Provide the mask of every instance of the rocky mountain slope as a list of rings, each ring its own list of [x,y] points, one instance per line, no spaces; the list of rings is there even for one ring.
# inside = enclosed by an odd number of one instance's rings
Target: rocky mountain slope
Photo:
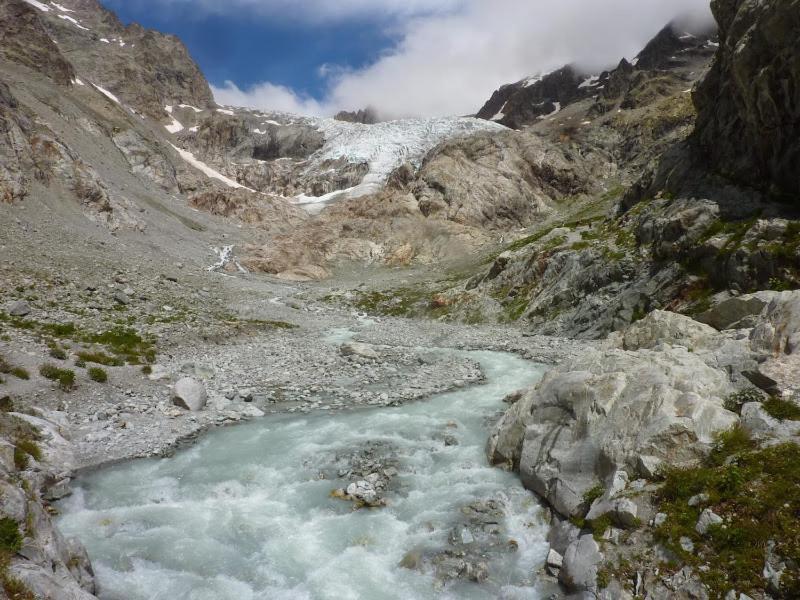
[[[630,62],[623,58],[617,68],[599,73],[590,73],[576,65],[569,65],[552,72],[530,77],[516,83],[506,85],[497,90],[477,114],[478,118],[492,120],[515,129],[533,125],[544,118],[556,115],[565,105],[592,98],[596,103],[591,112],[601,114],[620,107],[632,108],[652,100],[652,96],[643,98],[630,92],[640,86],[642,80],[655,79],[652,74],[659,70],[664,78],[691,77],[693,72],[706,66],[716,47],[716,29],[696,28],[677,20],[668,25]],[[662,86],[669,84],[657,81],[653,84]]]
[[[598,75],[573,66],[500,89],[474,119],[445,118],[369,124],[368,114],[320,120],[216,105],[202,75],[179,40],[120,22],[93,0],[6,0],[0,7],[0,316],[1,515],[0,584],[12,598],[91,598],[95,588],[89,563],[79,545],[63,540],[48,517],[76,466],[161,452],[209,427],[274,412],[403,402],[480,379],[473,365],[408,349],[422,347],[494,348],[557,364],[538,387],[512,396],[487,448],[492,462],[515,470],[554,513],[547,572],[573,593],[602,598],[794,598],[798,593],[796,464],[797,364],[800,214],[791,200],[798,190],[797,1],[714,0],[720,36],[669,25],[634,59]],[[201,383],[209,404],[191,415],[174,402],[171,386],[186,375]],[[333,352],[319,341],[356,327],[364,343]]]

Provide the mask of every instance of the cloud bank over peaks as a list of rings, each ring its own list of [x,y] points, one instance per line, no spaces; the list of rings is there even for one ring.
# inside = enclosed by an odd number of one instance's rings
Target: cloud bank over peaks
[[[680,15],[695,23],[712,23],[707,0],[558,0],[420,0],[401,2],[397,0],[348,0],[332,3],[313,0],[301,4],[323,11],[312,18],[356,18],[360,11],[381,11],[386,27],[397,29],[397,43],[360,71],[323,64],[318,73],[328,80],[327,94],[321,99],[306,98],[285,87],[265,82],[242,91],[232,81],[213,91],[220,103],[327,116],[343,109],[350,110],[372,105],[385,117],[458,115],[474,113],[498,86],[574,62],[597,70],[616,64],[622,57],[632,58],[666,24]],[[233,0],[233,4],[279,6],[291,0]]]

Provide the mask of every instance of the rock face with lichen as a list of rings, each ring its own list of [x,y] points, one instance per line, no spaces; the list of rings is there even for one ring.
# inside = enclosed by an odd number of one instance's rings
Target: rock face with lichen
[[[796,0],[767,0],[756,2],[745,0],[715,0],[711,6],[720,26],[720,48],[712,69],[695,94],[699,115],[695,138],[715,171],[744,185],[788,196],[800,194],[800,35],[800,2]]]

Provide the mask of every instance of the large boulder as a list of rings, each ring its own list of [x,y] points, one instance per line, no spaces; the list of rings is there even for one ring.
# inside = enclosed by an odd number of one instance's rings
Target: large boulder
[[[568,590],[576,592],[587,591],[595,591],[597,587],[597,581],[598,567],[603,558],[598,545],[592,535],[584,535],[570,544],[563,558],[562,567],[558,577]]]
[[[772,393],[786,393],[791,394],[800,391],[800,291],[791,291],[777,294],[766,308],[750,335],[751,350],[759,356],[761,362],[753,376],[753,383],[767,389]]]
[[[800,191],[800,38],[800,0],[713,0],[712,8],[720,28],[720,47],[711,70],[694,95],[698,116],[695,138],[716,171],[743,184],[795,198]]]
[[[548,501],[563,516],[583,515],[588,510],[583,494],[599,484],[611,489],[620,472],[642,477],[641,466],[656,463],[681,464],[695,460],[705,453],[717,432],[731,427],[738,420],[735,414],[723,408],[723,399],[734,390],[727,372],[709,365],[702,357],[684,348],[664,344],[657,350],[628,351],[619,349],[591,350],[549,372],[538,385],[513,406],[501,420],[488,443],[489,459],[496,464],[504,463],[518,467],[524,485]]]
[[[696,317],[697,320],[718,330],[723,330],[737,328],[746,328],[754,326],[757,318],[769,304],[773,300],[781,294],[779,292],[769,291],[760,291],[755,293],[727,298]]]
[[[626,350],[652,349],[662,343],[694,349],[706,346],[712,338],[717,337],[717,331],[711,327],[698,322],[688,317],[670,312],[656,310],[627,328],[621,337],[622,348]]]
[[[194,412],[202,410],[205,406],[207,402],[207,395],[204,384],[194,378],[186,377],[181,379],[175,384],[172,394],[172,400],[175,405],[190,411]]]

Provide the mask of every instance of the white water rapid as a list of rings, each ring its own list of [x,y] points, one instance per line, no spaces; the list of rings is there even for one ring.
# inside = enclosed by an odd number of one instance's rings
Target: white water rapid
[[[111,600],[308,600],[534,599],[544,597],[535,580],[548,548],[538,505],[513,474],[488,466],[484,451],[490,420],[505,408],[501,398],[538,380],[545,369],[509,354],[474,351],[469,355],[482,363],[489,383],[399,407],[306,416],[269,417],[245,425],[209,432],[195,445],[170,458],[140,460],[112,467],[78,478],[74,495],[62,502],[59,526],[66,535],[79,537],[86,545],[98,576],[100,598]],[[486,552],[489,579],[481,584],[461,580],[442,582],[428,562],[414,570],[398,566],[409,553],[429,557],[449,548],[453,531],[464,532],[464,506],[486,499],[501,500],[506,509],[500,523],[503,552]],[[386,508],[354,510],[352,503],[329,497],[334,488],[347,486],[348,480],[338,478],[335,457],[348,456],[366,446],[388,449],[399,472],[385,496],[389,504]]]

